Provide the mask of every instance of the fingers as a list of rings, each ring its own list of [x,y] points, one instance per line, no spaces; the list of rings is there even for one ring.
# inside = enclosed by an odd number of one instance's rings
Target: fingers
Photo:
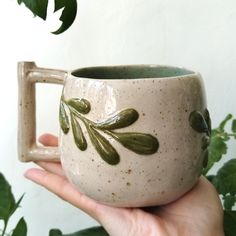
[[[44,187],[58,196],[64,200],[79,208],[88,214],[92,217],[99,221],[96,210],[98,205],[95,201],[82,194],[78,191],[64,178],[40,169],[33,168],[26,171],[25,176],[28,179]]]
[[[58,146],[58,140],[57,136],[55,136],[51,134],[45,134],[41,135],[38,139],[39,142],[45,146]]]
[[[60,163],[51,162],[47,162],[39,161],[34,163],[36,164],[45,170],[49,172],[60,176],[65,178],[66,177],[64,172]]]

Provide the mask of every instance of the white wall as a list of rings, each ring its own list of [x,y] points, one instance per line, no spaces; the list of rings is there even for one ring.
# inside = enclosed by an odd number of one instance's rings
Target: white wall
[[[45,67],[71,69],[84,66],[118,64],[131,64],[146,63],[167,64],[187,67],[201,72],[205,82],[208,100],[208,105],[215,126],[228,113],[232,113],[236,116],[236,6],[235,0],[131,0],[79,0],[79,8],[77,18],[72,28],[62,35],[56,36],[50,33],[58,27],[59,23],[56,18],[50,17],[49,22],[45,23],[38,18],[33,18],[31,13],[22,6],[18,6],[16,0],[10,0],[1,2],[0,15],[0,53],[1,71],[0,104],[1,111],[0,120],[1,131],[0,140],[0,171],[4,173],[13,187],[15,194],[19,197],[22,193],[26,193],[22,206],[18,213],[17,217],[24,215],[28,223],[29,231],[29,236],[46,236],[49,229],[53,227],[58,227],[68,233],[81,228],[94,225],[94,221],[83,213],[58,199],[43,189],[29,182],[22,177],[24,170],[33,165],[19,163],[17,159],[16,145],[17,125],[17,86],[16,67],[17,61],[28,60],[36,61],[38,65]],[[58,104],[61,87],[52,85],[38,88],[38,116],[40,120],[37,133],[50,132],[57,134],[58,130],[57,116]],[[233,145],[231,153],[236,158],[236,149]]]

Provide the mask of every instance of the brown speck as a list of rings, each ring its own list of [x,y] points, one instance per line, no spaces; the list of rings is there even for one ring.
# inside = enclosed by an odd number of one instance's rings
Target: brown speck
[[[131,174],[132,170],[130,169],[129,169],[124,173]]]
[[[165,193],[165,191],[162,191],[161,194],[164,195]]]
[[[132,184],[129,182],[127,182],[126,185],[129,186]]]
[[[186,114],[188,111],[186,108],[185,110]]]
[[[147,114],[143,113],[141,114],[144,116]]]
[[[111,183],[111,180],[108,180],[108,183]]]
[[[183,181],[183,177],[182,176],[180,180],[181,180],[182,183]]]
[[[115,196],[117,194],[113,193],[112,192],[112,196]]]
[[[101,189],[97,189],[99,193],[100,191],[101,193]]]
[[[148,183],[151,182],[151,179],[148,179],[147,183],[148,181]]]
[[[94,159],[92,159],[92,162],[94,162]]]
[[[158,178],[158,181],[161,181],[161,178]]]

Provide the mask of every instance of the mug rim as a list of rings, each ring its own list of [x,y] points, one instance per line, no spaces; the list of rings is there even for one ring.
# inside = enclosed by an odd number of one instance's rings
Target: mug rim
[[[69,71],[70,75],[76,78],[90,79],[99,80],[120,80],[124,79],[133,80],[139,79],[137,80],[144,79],[166,79],[183,78],[195,76],[200,76],[200,73],[185,67],[157,64],[122,64],[118,65],[111,65],[103,66],[105,65],[93,66],[83,67]],[[135,69],[159,69],[174,70],[171,74],[164,76],[163,75],[159,76],[131,76],[133,77],[125,76],[120,76],[120,77],[116,75],[110,76],[106,74],[104,75],[89,76],[89,73],[93,71],[93,72],[105,70],[110,72],[111,74],[111,70],[120,70],[119,73],[120,71],[126,69],[130,70]]]

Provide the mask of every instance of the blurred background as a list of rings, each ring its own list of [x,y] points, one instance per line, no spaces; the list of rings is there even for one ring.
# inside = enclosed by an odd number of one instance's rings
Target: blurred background
[[[50,228],[60,228],[64,233],[68,233],[97,224],[96,222],[79,210],[64,202],[42,188],[26,180],[23,176],[24,171],[33,165],[32,163],[24,164],[20,163],[17,158],[17,98],[18,94],[17,79],[17,61],[35,61],[38,66],[51,68],[72,69],[87,66],[125,64],[164,64],[185,67],[198,71],[202,74],[205,84],[209,109],[211,113],[214,128],[229,112],[236,116],[236,6],[235,0],[128,0],[78,0],[78,11],[76,20],[70,29],[61,35],[54,35],[50,33],[58,28],[60,24],[59,20],[60,12],[53,15],[53,1],[49,1],[48,19],[46,23],[38,18],[34,18],[31,12],[23,6],[18,6],[17,0],[1,1],[0,16],[0,56],[1,68],[0,107],[1,111],[0,120],[1,129],[0,142],[0,170],[6,177],[11,184],[17,198],[26,193],[21,207],[14,218],[18,218],[24,216],[28,224],[29,236],[47,236]],[[50,132],[57,135],[59,130],[58,119],[58,105],[62,87],[57,85],[37,85],[37,134],[39,135],[45,132]],[[236,148],[232,143],[228,156],[236,158]],[[14,219],[10,223],[10,227],[15,225]]]

